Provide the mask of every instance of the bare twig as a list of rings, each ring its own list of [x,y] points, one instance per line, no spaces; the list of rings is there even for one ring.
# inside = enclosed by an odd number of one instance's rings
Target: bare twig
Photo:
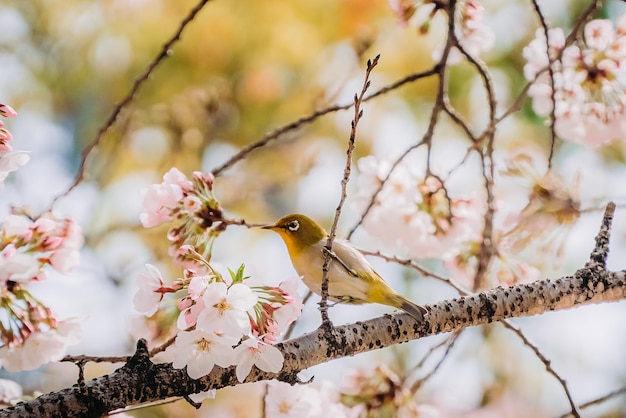
[[[621,395],[626,394],[626,386],[608,393],[607,394],[592,400],[579,405],[577,409],[585,409],[592,406],[602,403],[614,397]],[[567,418],[572,414],[568,413],[558,417],[561,418]]]
[[[286,133],[300,128],[308,124],[313,122],[324,115],[342,110],[350,109],[355,103],[330,106],[316,111],[309,115],[304,116],[293,122],[278,128],[269,133],[259,140],[245,147],[220,166],[212,170],[212,174],[217,177],[229,168],[245,158],[252,152],[257,149],[261,148],[278,139]],[[439,63],[432,68],[422,72],[411,74],[387,86],[386,86],[363,98],[362,103],[394,90],[408,83],[437,74],[440,68]]]
[[[339,220],[343,206],[347,197],[347,185],[350,179],[352,160],[352,154],[355,148],[356,130],[363,113],[361,106],[366,93],[370,85],[369,76],[378,63],[380,54],[372,60],[368,60],[363,87],[359,95],[354,95],[354,117],[351,123],[351,128],[346,155],[346,163],[343,176],[341,183],[341,195],[340,200],[336,209],[334,220],[330,230],[328,239],[325,248],[321,290],[320,310],[322,317],[322,325],[327,329],[332,329],[332,324],[328,316],[328,307],[327,303],[328,295],[328,275],[331,258],[333,241],[334,241]]]
[[[396,168],[403,160],[406,156],[414,150],[422,145],[430,143],[439,115],[444,107],[444,102],[446,79],[446,63],[452,46],[451,42],[447,42],[443,50],[441,59],[434,69],[439,77],[438,90],[435,103],[432,111],[427,130],[420,141],[407,148],[394,162],[386,175],[381,181],[372,196],[365,210],[362,212],[358,221],[349,231],[346,239],[350,240],[355,231],[361,225],[368,214],[375,204],[378,196]],[[454,7],[455,0],[451,0],[451,7]]]
[[[440,281],[452,287],[459,292],[459,294],[463,296],[472,293],[450,278],[444,277],[434,273],[417,264],[414,260],[402,258],[395,256],[391,256],[385,255],[378,251],[358,250],[365,255],[373,256],[381,258],[389,262],[393,262],[413,269],[419,272],[423,275]]]
[[[148,66],[144,72],[135,81],[131,89],[128,93],[114,108],[112,112],[103,125],[97,132],[95,137],[85,148],[82,152],[82,158],[76,175],[72,184],[65,192],[58,196],[53,201],[52,205],[60,198],[68,194],[84,179],[87,159],[91,153],[100,143],[104,135],[113,125],[122,111],[131,103],[138,92],[154,71],[171,53],[171,49],[174,44],[179,41],[184,30],[188,24],[192,22],[200,11],[210,0],[201,0],[181,22],[176,32],[162,47],[159,53]]]
[[[413,383],[410,389],[411,393],[415,393],[421,386],[437,372],[443,363],[447,358],[452,348],[460,335],[462,331],[456,331],[448,338],[444,340],[442,344],[437,345],[426,354],[420,363],[422,363],[433,353],[435,348],[438,348],[443,345],[446,345],[446,348],[441,358],[437,363],[432,370],[422,377]]]
[[[580,414],[574,402],[565,380],[555,371],[551,365],[551,361],[546,358],[536,345],[531,342],[516,325],[507,320],[503,320],[502,322],[505,327],[515,333],[524,343],[528,347],[533,351],[536,356],[544,365],[547,371],[554,376],[562,387],[565,393],[571,408],[570,414],[577,418],[580,418]]]
[[[556,133],[555,129],[556,119],[556,107],[554,71],[553,65],[554,61],[550,55],[549,29],[549,25],[539,6],[537,0],[532,0],[533,6],[538,17],[545,37],[546,52],[548,59],[548,64],[547,69],[549,74],[550,86],[551,89],[550,98],[552,104],[552,108],[550,112],[550,133],[551,137],[550,150],[548,160],[548,171],[552,166],[552,162],[554,155],[556,140]]]

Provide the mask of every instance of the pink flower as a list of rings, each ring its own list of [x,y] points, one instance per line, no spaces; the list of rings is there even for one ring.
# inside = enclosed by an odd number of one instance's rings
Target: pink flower
[[[5,253],[0,258],[0,280],[25,281],[29,281],[35,279],[40,273],[41,262],[33,254],[25,253]]]
[[[392,10],[396,16],[400,26],[406,26],[408,22],[415,12],[416,10],[416,0],[389,0],[389,5]]]
[[[11,238],[15,238],[26,242],[30,240],[32,236],[32,231],[31,229],[32,221],[26,217],[12,214],[6,216],[2,222],[2,236],[6,239]]]
[[[11,106],[4,104],[0,104],[0,116],[7,117],[13,117],[17,115],[17,113]]]
[[[564,35],[560,29],[551,30],[549,34],[551,59],[556,59],[562,49],[562,60],[552,64],[554,77],[552,83],[547,72],[548,60],[545,44],[545,37],[542,30],[538,31],[536,37],[524,50],[524,56],[527,60],[524,70],[525,78],[534,82],[528,92],[533,101],[533,108],[539,116],[549,116],[553,108],[556,117],[555,130],[562,139],[592,146],[601,146],[622,138],[626,133],[626,85],[624,81],[624,69],[626,65],[626,33],[623,29],[624,18],[620,18],[617,32],[609,20],[593,20],[587,23],[584,29],[584,42],[580,41],[564,49]]]
[[[311,418],[320,416],[323,406],[320,401],[320,393],[311,387],[303,385],[296,385],[292,386],[286,383],[272,380],[268,382],[268,389],[265,401],[266,403],[266,414],[267,418],[292,418],[296,417],[303,418]]]
[[[180,313],[177,320],[177,328],[180,330],[185,330],[196,325],[199,316],[205,308],[204,303],[201,298],[191,305],[183,309]]]
[[[300,281],[299,277],[290,280],[284,281],[278,286],[285,291],[291,298],[289,302],[279,307],[274,311],[273,316],[278,326],[279,330],[283,330],[300,316],[303,306],[302,299],[298,292],[298,288]]]
[[[0,348],[0,363],[8,372],[16,372],[26,370],[32,370],[48,362],[60,360],[65,354],[68,346],[75,344],[80,340],[80,320],[75,318],[59,322],[56,328],[45,331],[33,332],[22,345],[18,345],[9,347],[6,345]]]
[[[178,333],[175,343],[166,351],[171,351],[173,359],[172,367],[180,369],[186,367],[188,375],[193,379],[197,379],[210,373],[215,365],[222,367],[228,367],[232,365],[234,357],[233,345],[237,343],[240,339],[230,337],[226,335],[219,336],[213,332],[208,332],[197,329],[192,331],[182,331]]]
[[[187,177],[181,171],[174,167],[164,174],[163,179],[163,184],[175,185],[180,187],[183,190],[188,191],[192,189],[193,185],[191,181],[187,179]]]
[[[214,331],[238,337],[249,334],[251,330],[250,320],[246,311],[252,308],[257,303],[257,295],[247,286],[241,283],[235,284],[228,288],[225,283],[219,282],[215,282],[208,285],[202,297],[205,308],[199,316],[197,323],[197,328],[207,331]]]
[[[5,379],[0,379],[0,404],[9,405],[13,405],[18,402],[22,400],[23,392],[22,387],[17,383],[11,380]]]
[[[17,169],[25,164],[29,161],[29,157],[25,152],[0,152],[0,188],[4,183],[4,181],[10,172],[16,171]]]
[[[142,191],[144,211],[139,215],[143,226],[147,228],[160,225],[171,220],[172,210],[177,207],[183,196],[183,191],[179,185],[162,183],[150,186]]]
[[[236,370],[236,377],[241,384],[249,374],[253,365],[263,371],[271,373],[278,373],[282,368],[284,360],[282,353],[276,347],[264,343],[254,338],[248,338],[241,343],[234,351],[234,363],[237,365]]]
[[[157,310],[159,304],[163,297],[163,293],[156,291],[163,286],[163,281],[159,270],[154,266],[146,263],[147,273],[142,272],[137,277],[136,282],[138,286],[138,289],[133,298],[133,303],[135,310],[147,316],[152,316]]]

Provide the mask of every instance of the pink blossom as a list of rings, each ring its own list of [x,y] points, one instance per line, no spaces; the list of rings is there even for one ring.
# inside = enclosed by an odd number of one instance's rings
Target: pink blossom
[[[473,196],[466,199],[455,199],[448,196],[440,181],[433,177],[423,179],[411,172],[410,164],[406,159],[397,165],[377,197],[376,201],[363,222],[364,229],[370,234],[378,238],[386,245],[403,248],[413,257],[421,259],[428,258],[446,258],[456,253],[465,241],[474,239],[481,234],[483,212],[480,199]],[[383,160],[378,162],[372,156],[359,159],[358,166],[360,171],[358,192],[353,199],[358,209],[364,210],[370,202],[373,194],[387,174],[391,166],[390,162]]]
[[[9,405],[13,405],[22,400],[23,392],[22,387],[18,383],[11,380],[5,379],[0,379],[0,404]]]
[[[389,5],[392,10],[396,16],[400,26],[406,26],[410,18],[412,17],[416,10],[416,0],[389,0]]]
[[[186,367],[188,375],[193,379],[197,379],[210,373],[215,365],[222,367],[228,367],[233,364],[234,356],[233,345],[237,343],[240,339],[230,337],[227,335],[218,335],[213,332],[208,332],[197,329],[192,331],[182,331],[178,333],[175,343],[166,351],[171,351],[173,360],[172,367],[180,369]]]
[[[181,171],[174,167],[164,174],[163,179],[163,183],[166,184],[179,186],[183,190],[188,191],[192,189],[193,185],[191,181],[187,179],[187,177]]]
[[[266,406],[266,418],[312,418],[320,416],[323,406],[320,401],[320,394],[313,388],[306,385],[296,385],[292,386],[283,382],[273,380],[268,382],[268,388],[265,400]]]
[[[533,108],[539,116],[549,116],[553,109],[556,117],[555,131],[562,139],[592,146],[601,146],[622,138],[626,133],[626,84],[624,84],[624,70],[626,63],[626,34],[621,26],[624,19],[620,19],[617,32],[609,20],[593,20],[587,23],[584,29],[584,42],[580,40],[564,49],[564,35],[560,29],[551,30],[549,34],[551,59],[555,61],[562,52],[562,60],[552,63],[553,80],[549,80],[545,37],[542,30],[538,31],[536,37],[523,51],[527,62],[524,68],[525,77],[534,83],[528,92],[533,101]]]
[[[163,282],[162,277],[158,269],[154,266],[150,264],[146,264],[147,272],[143,272],[138,275],[136,279],[138,289],[133,298],[133,303],[135,310],[147,316],[152,316],[157,310],[159,304],[163,297],[163,293],[156,291],[163,286]]]
[[[0,280],[25,281],[33,280],[35,278],[39,275],[41,264],[35,255],[26,253],[15,253],[11,255],[8,253],[4,253],[0,258]]]
[[[237,379],[241,384],[249,374],[253,365],[263,371],[271,373],[278,373],[282,368],[284,360],[282,353],[276,347],[264,343],[254,338],[248,338],[241,343],[234,351]]]
[[[195,303],[183,309],[180,313],[177,320],[177,328],[180,330],[186,330],[196,325],[199,315],[204,311],[205,307],[204,303],[202,299],[198,299]]]
[[[80,340],[80,320],[75,318],[59,322],[57,328],[39,332],[32,333],[25,341],[22,345],[16,345],[9,347],[6,345],[0,348],[0,363],[8,372],[16,372],[26,370],[32,370],[48,362],[60,360],[65,354],[68,346],[75,344]]]
[[[20,167],[27,163],[29,161],[29,157],[26,153],[17,151],[15,152],[0,152],[0,188],[4,183],[4,181],[10,172],[16,171]]]
[[[273,316],[277,324],[279,330],[283,330],[300,316],[303,306],[302,299],[298,292],[298,288],[300,281],[299,277],[291,280],[284,281],[278,286],[282,289],[290,296],[291,300],[287,303],[280,306],[274,311]]]
[[[150,186],[142,191],[144,211],[139,215],[143,226],[147,228],[160,225],[171,220],[172,210],[177,207],[183,196],[183,191],[181,187],[176,184],[161,183]]]
[[[257,295],[246,285],[239,283],[235,284],[228,288],[225,283],[219,282],[215,282],[208,285],[202,297],[205,308],[198,317],[197,328],[208,331],[214,331],[231,335],[236,336],[246,335],[250,333],[251,329],[249,318],[246,311],[252,308],[257,303]]]
[[[6,216],[2,222],[2,235],[5,239],[12,238],[16,238],[25,242],[29,241],[32,236],[32,232],[31,225],[33,224],[31,220],[26,217],[12,214]]]
[[[0,104],[0,116],[7,117],[13,117],[17,115],[17,113],[11,106],[4,104]]]

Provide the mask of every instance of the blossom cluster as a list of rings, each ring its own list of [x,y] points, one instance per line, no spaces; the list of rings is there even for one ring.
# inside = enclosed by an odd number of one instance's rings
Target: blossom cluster
[[[33,296],[27,289],[28,282],[44,280],[47,274],[46,267],[50,266],[58,272],[67,273],[77,265],[79,260],[79,250],[83,242],[81,228],[71,219],[58,217],[49,211],[35,219],[15,210],[5,218],[0,229],[0,305],[4,311],[0,323],[0,335],[2,342],[0,349],[0,364],[9,371],[33,369],[46,362],[60,359],[65,352],[67,346],[78,341],[79,324],[76,320],[59,321],[52,310]]]
[[[265,411],[264,415],[268,418],[323,418],[327,417],[340,418],[356,418],[362,416],[360,412],[341,404],[339,390],[331,381],[323,381],[319,384],[315,383],[307,385],[291,385],[278,381],[269,381],[267,387],[267,393],[265,397]]]
[[[175,368],[186,368],[190,377],[196,379],[209,373],[215,365],[222,367],[236,366],[236,376],[242,383],[250,372],[253,365],[262,370],[276,373],[282,368],[283,358],[281,352],[272,345],[291,322],[298,317],[302,308],[302,302],[297,293],[297,280],[285,282],[276,287],[252,283],[252,279],[244,276],[243,265],[235,272],[229,271],[229,277],[222,276],[204,261],[207,268],[200,272],[189,268],[185,270],[184,277],[176,280],[169,286],[164,286],[162,276],[156,267],[147,264],[147,273],[137,276],[138,290],[133,300],[136,311],[150,315],[156,312],[165,293],[178,293],[177,305],[178,313],[176,342],[166,350],[165,357],[171,359]],[[197,257],[195,262],[200,262],[200,255],[188,246],[186,258]]]
[[[364,228],[371,234],[382,239],[384,244],[405,249],[413,257],[421,259],[430,258],[449,258],[463,242],[475,240],[480,236],[482,225],[482,212],[477,199],[451,199],[439,179],[432,177],[422,179],[411,171],[408,163],[402,161],[395,168],[378,194],[375,202],[363,223]],[[384,160],[378,162],[374,156],[360,158],[359,163],[358,193],[355,197],[355,206],[362,211],[366,208],[391,169],[391,162]]]
[[[323,381],[307,385],[298,385],[292,386],[286,383],[275,381],[269,381],[265,398],[265,415],[269,418],[316,418],[329,417],[346,418],[369,417],[420,417],[432,416],[425,405],[419,405],[415,398],[415,391],[408,383],[407,377],[396,374],[388,367],[381,365],[368,372],[354,371],[348,374],[341,387],[329,381]]]
[[[172,168],[163,177],[163,183],[152,185],[142,191],[144,211],[140,215],[141,224],[147,228],[169,223],[173,224],[166,235],[171,243],[169,256],[176,257],[180,248],[184,245],[190,245],[204,257],[209,258],[214,239],[225,229],[226,225],[219,203],[213,193],[213,175],[209,173],[194,172],[190,181],[178,168]]]
[[[27,163],[29,159],[28,155],[23,152],[13,151],[11,144],[13,137],[11,133],[4,127],[4,122],[0,119],[0,188],[4,183],[4,181],[10,172],[13,172],[23,165]],[[0,104],[0,116],[8,118],[16,116],[17,112],[10,106],[5,104]]]
[[[483,22],[484,14],[484,8],[478,0],[465,0],[457,2],[454,15],[456,31],[455,35],[459,43],[469,55],[476,56],[482,52],[490,50],[493,46],[495,38],[493,31]],[[442,2],[427,0],[389,0],[389,4],[400,24],[404,26],[410,23],[414,23],[422,34],[427,33],[436,14],[444,7]],[[453,64],[460,62],[460,53],[455,47],[452,51],[448,62]],[[439,60],[443,49],[443,45],[434,51],[432,59]]]
[[[533,101],[533,108],[538,115],[549,116],[554,108],[555,120],[555,131],[562,139],[591,146],[601,146],[623,137],[626,132],[626,84],[624,84],[624,70],[626,63],[626,15],[622,15],[615,28],[610,20],[597,19],[589,22],[584,26],[584,40],[578,40],[573,44],[566,47],[564,34],[561,28],[550,29],[546,43],[544,31],[538,30],[536,36],[524,50],[523,55],[527,62],[524,68],[525,77],[533,83],[528,92]],[[550,81],[549,64],[552,68],[554,78]]]
[[[442,182],[436,177],[422,178],[411,171],[408,161],[403,161],[396,166],[383,186],[383,182],[391,168],[391,163],[385,160],[378,162],[372,155],[357,161],[360,172],[358,192],[355,196],[354,204],[361,211],[368,207],[376,191],[382,186],[362,224],[365,230],[386,245],[406,251],[412,258],[421,259],[433,258],[440,259],[456,281],[471,288],[475,287],[475,275],[483,252],[481,248],[485,211],[479,199],[474,196],[457,199],[450,197]],[[550,257],[561,249],[570,227],[580,214],[580,200],[576,181],[568,187],[564,181],[554,173],[543,174],[531,163],[537,159],[519,152],[505,163],[508,168],[503,174],[522,180],[529,191],[527,207],[520,211],[514,208],[499,208],[494,223],[492,238],[494,251],[485,275],[487,279],[482,285],[505,284],[509,285],[522,281],[531,281],[539,278],[538,266],[544,263],[552,263],[560,257]],[[525,258],[524,252],[531,254]]]

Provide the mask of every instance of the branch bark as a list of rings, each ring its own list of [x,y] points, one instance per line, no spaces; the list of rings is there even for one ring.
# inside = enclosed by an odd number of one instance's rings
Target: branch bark
[[[590,261],[573,275],[503,288],[499,287],[480,293],[427,305],[429,313],[423,322],[417,322],[407,314],[398,312],[366,321],[334,327],[331,331],[320,329],[276,345],[286,357],[283,370],[276,374],[253,370],[246,382],[276,379],[292,383],[298,383],[297,373],[320,363],[430,336],[510,318],[536,315],[549,311],[567,309],[587,304],[618,301],[626,298],[626,271],[608,271],[605,267],[611,224],[615,206],[611,203],[607,207]],[[140,339],[135,353],[124,366],[112,373],[66,389],[43,395],[33,400],[0,411],[0,417],[73,417],[98,416],[126,406],[236,385],[235,367],[224,369],[216,366],[209,375],[197,380],[190,379],[185,370],[173,369],[170,364],[153,364],[150,360],[146,342]]]

